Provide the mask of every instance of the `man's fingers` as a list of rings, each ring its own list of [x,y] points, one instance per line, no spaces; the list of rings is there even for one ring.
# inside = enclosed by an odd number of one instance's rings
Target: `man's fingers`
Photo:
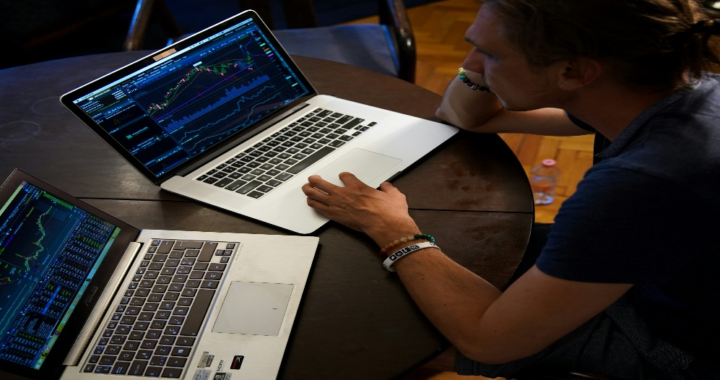
[[[328,193],[322,190],[320,190],[313,186],[313,185],[309,183],[302,186],[302,190],[304,194],[308,197],[323,203],[327,203]]]
[[[399,192],[399,190],[390,183],[388,182],[383,182],[380,186],[380,190],[387,193],[395,192]]]
[[[326,216],[326,211],[329,207],[327,205],[313,198],[309,197],[307,199],[307,205],[316,210],[322,214]]]
[[[308,184],[312,187],[326,194],[331,194],[334,189],[339,187],[325,180],[317,175],[313,175],[308,178]]]
[[[356,177],[354,174],[347,172],[343,172],[339,174],[339,179],[344,183],[346,187],[349,186],[354,186],[367,187],[367,185]]]

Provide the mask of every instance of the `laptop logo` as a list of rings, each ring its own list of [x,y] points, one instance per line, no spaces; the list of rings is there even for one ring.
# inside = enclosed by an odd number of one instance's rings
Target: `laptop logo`
[[[176,52],[176,49],[172,48],[172,49],[167,50],[157,55],[153,56],[153,58],[156,62],[157,61],[170,55]]]
[[[97,286],[93,286],[93,287],[89,289],[87,297],[85,299],[84,304],[89,307],[98,289],[98,287]]]

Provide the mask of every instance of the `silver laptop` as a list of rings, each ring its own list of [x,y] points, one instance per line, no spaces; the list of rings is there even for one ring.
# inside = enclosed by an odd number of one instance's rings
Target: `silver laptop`
[[[328,220],[309,207],[301,188],[310,175],[317,174],[340,186],[339,172],[349,171],[374,188],[392,178],[459,131],[453,127],[317,93],[255,12],[246,11],[66,94],[61,97],[62,103],[87,124],[152,182],[171,192],[302,234],[312,233]]]
[[[202,380],[273,379],[277,376],[318,245],[318,238],[302,236],[275,236],[233,233],[139,230],[16,169],[0,189],[0,378],[55,379],[181,378]]]

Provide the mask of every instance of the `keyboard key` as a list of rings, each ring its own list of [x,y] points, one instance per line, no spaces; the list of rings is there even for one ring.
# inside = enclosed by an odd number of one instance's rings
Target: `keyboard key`
[[[236,191],[242,187],[243,186],[247,184],[247,181],[241,180],[237,180],[225,188],[228,190],[232,191]],[[238,179],[240,175],[238,173]]]
[[[148,350],[139,350],[136,355],[136,359],[146,360],[150,360],[151,356],[152,356],[153,352]]]
[[[126,374],[128,370],[131,363],[127,362],[116,362],[111,372],[113,374],[117,374],[122,375]]]
[[[227,266],[226,264],[212,263],[211,263],[208,269],[208,271],[212,271],[216,272],[219,271],[223,271],[225,270]]]
[[[198,262],[209,262],[212,258],[212,256],[214,252],[217,247],[217,243],[215,242],[207,242],[202,248],[199,255],[197,259]]]
[[[247,194],[254,189],[262,184],[260,181],[255,181],[253,180],[242,187],[235,192],[239,193],[244,195]]]
[[[215,186],[220,187],[224,187],[232,183],[233,182],[233,178],[223,178],[223,179],[213,184]]]
[[[195,343],[195,339],[197,338],[189,337],[184,337],[182,336],[178,338],[177,341],[176,345],[179,346],[191,346]]]
[[[131,363],[131,364],[128,371],[128,375],[135,376],[142,376],[148,363],[147,361],[141,360],[136,360]]]
[[[179,299],[181,300],[179,301],[178,302],[177,306],[190,306],[192,303],[192,298],[188,298],[184,297]]]
[[[191,308],[185,323],[180,331],[180,335],[185,336],[197,336],[200,328],[215,293],[215,291],[213,290],[202,289],[197,292],[197,295]]]
[[[150,362],[150,365],[155,366],[164,366],[166,363],[168,358],[165,356],[153,356]]]
[[[173,345],[175,342],[176,338],[173,336],[169,336],[163,335],[159,342],[159,344],[164,345]]]
[[[114,356],[102,356],[99,362],[97,363],[100,365],[111,365],[115,363],[116,357]]]
[[[247,196],[252,198],[257,199],[261,198],[265,193],[264,193],[257,191],[253,191],[249,193],[248,192]]]
[[[182,368],[165,368],[162,373],[161,377],[166,378],[178,378],[181,376],[182,372]]]
[[[171,354],[173,356],[179,356],[186,357],[190,356],[190,349],[186,347],[181,347],[175,346]]]
[[[118,360],[125,361],[132,361],[135,355],[135,353],[130,351],[121,351],[120,356],[119,354]]]
[[[148,367],[145,373],[145,376],[148,377],[160,377],[162,373],[163,368],[161,367]]]
[[[288,179],[292,178],[292,175],[287,173],[281,173],[281,174],[275,177],[275,179],[281,181],[285,181]]]
[[[315,153],[309,156],[302,161],[287,170],[287,172],[292,174],[296,174],[305,169],[327,155],[335,150],[335,149],[328,147],[324,147]]]
[[[169,292],[165,294],[164,299],[164,300],[169,301],[175,301],[179,298],[180,294],[176,292]]]

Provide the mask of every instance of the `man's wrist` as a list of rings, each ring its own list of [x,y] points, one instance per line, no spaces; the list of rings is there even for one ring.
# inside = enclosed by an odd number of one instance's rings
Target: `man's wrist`
[[[417,226],[413,224],[412,226],[406,226],[401,228],[397,227],[393,228],[374,228],[369,231],[365,231],[366,234],[375,241],[378,246],[382,248],[390,245],[394,249],[399,249],[411,244],[412,240],[414,240],[414,236],[422,234]],[[393,252],[382,252],[387,255]]]
[[[491,92],[489,88],[485,83],[481,74],[465,70],[462,66],[458,70],[457,79],[471,89],[475,91],[487,92]]]

